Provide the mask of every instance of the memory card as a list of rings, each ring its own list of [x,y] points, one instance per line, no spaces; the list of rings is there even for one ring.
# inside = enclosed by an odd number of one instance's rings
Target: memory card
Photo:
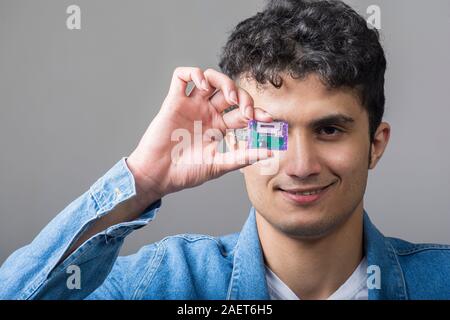
[[[266,148],[270,150],[287,150],[288,134],[288,126],[287,122],[281,121],[265,122],[261,122],[254,120],[249,120],[247,128],[239,129],[234,130],[237,141],[246,141],[248,149]]]

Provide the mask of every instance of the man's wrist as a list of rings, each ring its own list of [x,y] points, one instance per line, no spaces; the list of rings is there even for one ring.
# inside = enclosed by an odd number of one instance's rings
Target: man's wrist
[[[136,197],[135,199],[144,209],[154,202],[162,198],[163,194],[159,192],[157,188],[156,181],[151,181],[149,177],[143,174],[139,168],[135,164],[133,160],[128,158],[125,158],[126,165],[132,174],[135,182],[136,193]]]

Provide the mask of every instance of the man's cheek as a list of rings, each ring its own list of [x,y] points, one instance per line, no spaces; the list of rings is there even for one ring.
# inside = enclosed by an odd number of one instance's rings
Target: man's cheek
[[[240,172],[245,174],[247,173],[250,175],[264,177],[272,177],[279,173],[280,167],[280,158],[278,154],[274,151],[274,156],[268,159],[258,161],[244,168],[240,168]]]
[[[326,158],[330,168],[331,168],[337,173],[341,173],[341,174],[358,171],[362,168],[367,167],[368,151],[365,151],[365,148],[359,146],[354,144],[347,144],[343,145],[337,145],[334,147],[326,150]]]
[[[341,150],[341,152],[336,152],[329,165],[334,174],[338,176],[346,193],[353,194],[359,194],[363,185],[365,184],[368,172],[367,167],[368,159],[367,154],[359,149],[359,151],[351,150]]]
[[[259,174],[259,168],[255,165],[249,166],[243,169],[244,173],[245,181],[249,195],[253,195],[264,199],[267,195],[266,196],[269,180],[266,176]]]
[[[243,173],[247,184],[251,186],[252,187],[254,187],[262,182],[263,178],[259,173],[259,169],[257,165],[258,164],[253,164],[241,169],[240,169]]]

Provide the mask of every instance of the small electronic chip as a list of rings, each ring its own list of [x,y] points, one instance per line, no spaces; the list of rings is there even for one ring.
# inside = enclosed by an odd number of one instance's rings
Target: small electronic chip
[[[288,130],[288,124],[282,121],[264,122],[259,122],[255,120],[249,120],[247,128],[239,129],[234,130],[237,141],[246,141],[248,149],[266,148],[270,150],[287,150]]]

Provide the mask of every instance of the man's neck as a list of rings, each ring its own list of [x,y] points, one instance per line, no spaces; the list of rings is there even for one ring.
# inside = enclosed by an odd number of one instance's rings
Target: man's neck
[[[258,231],[266,264],[300,299],[326,299],[338,289],[350,276],[360,263],[363,257],[363,206],[362,202],[349,218],[336,230],[322,238],[314,240],[303,240],[289,236],[278,230],[270,224],[257,212],[256,217]]]

